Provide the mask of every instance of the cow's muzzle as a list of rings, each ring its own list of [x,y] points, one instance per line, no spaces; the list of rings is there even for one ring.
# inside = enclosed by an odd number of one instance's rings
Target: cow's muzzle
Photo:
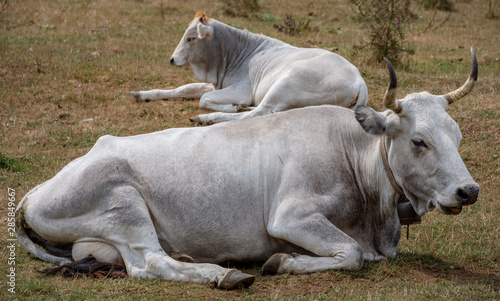
[[[445,206],[442,204],[438,204],[440,211],[445,214],[457,215],[461,213],[463,206],[472,205],[477,201],[479,194],[480,190],[478,184],[470,184],[464,186],[457,189],[455,194],[455,198],[459,203],[455,206]]]
[[[475,203],[477,201],[480,190],[479,186],[476,184],[474,185],[468,185],[457,189],[456,195],[458,202],[459,200],[462,205],[471,205]]]
[[[173,66],[174,64],[174,57],[171,57],[170,60],[170,62]]]

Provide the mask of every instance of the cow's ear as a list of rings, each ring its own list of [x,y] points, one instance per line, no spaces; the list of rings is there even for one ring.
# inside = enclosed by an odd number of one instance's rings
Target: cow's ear
[[[213,33],[213,28],[209,26],[200,23],[197,25],[198,37],[199,39],[210,38],[212,37]]]
[[[378,135],[385,133],[387,125],[387,119],[385,115],[376,111],[370,107],[361,105],[362,106],[358,106],[354,109],[355,113],[355,116],[357,120],[366,132],[371,134]]]

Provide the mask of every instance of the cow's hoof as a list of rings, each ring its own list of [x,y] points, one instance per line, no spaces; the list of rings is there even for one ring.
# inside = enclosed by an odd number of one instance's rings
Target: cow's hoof
[[[188,119],[193,123],[197,125],[204,125],[202,126],[208,125],[212,125],[214,121],[210,120],[206,122],[201,121],[201,118],[198,116],[194,116],[196,117],[192,117]]]
[[[201,124],[201,119],[197,116],[193,117],[190,117],[189,120],[193,123],[198,125]]]
[[[177,261],[189,263],[195,263],[195,260],[190,256],[185,253],[181,252],[177,252],[175,253],[170,253],[168,254],[169,256]]]
[[[281,264],[284,259],[289,257],[291,256],[285,253],[277,253],[273,255],[264,263],[264,264],[261,271],[261,275],[274,275],[278,274],[278,271]]]
[[[219,282],[218,287],[220,289],[229,290],[246,288],[250,286],[254,283],[255,279],[255,276],[248,274],[243,273],[237,270],[230,270],[223,279]]]
[[[140,98],[140,93],[135,91],[131,91],[130,93],[131,93],[134,98],[135,98],[136,102],[142,102],[142,100]]]

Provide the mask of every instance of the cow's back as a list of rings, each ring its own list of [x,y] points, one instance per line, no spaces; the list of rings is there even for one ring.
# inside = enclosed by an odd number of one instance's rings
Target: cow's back
[[[366,85],[360,74],[358,69],[344,58],[334,53],[322,49],[312,48],[299,48],[284,44],[286,45],[273,45],[262,53],[254,56],[249,63],[249,75],[252,85],[254,100],[254,105],[259,105],[266,96],[272,100],[270,106],[277,107],[276,111],[281,111],[301,107],[328,104],[335,104],[347,107],[351,107],[357,104],[366,105],[368,96]],[[274,96],[272,89],[277,90]]]

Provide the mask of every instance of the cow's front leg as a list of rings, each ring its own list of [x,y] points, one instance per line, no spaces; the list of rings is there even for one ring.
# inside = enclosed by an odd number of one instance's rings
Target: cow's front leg
[[[272,215],[270,219],[272,221],[268,226],[268,233],[273,237],[287,241],[317,255],[318,257],[297,254],[294,256],[286,254],[280,253],[274,255],[263,265],[263,274],[269,274],[286,273],[301,274],[334,269],[338,269],[355,270],[360,269],[363,263],[363,251],[357,242],[334,225],[326,218],[318,208],[313,208],[312,202],[288,202],[284,201],[278,207]]]
[[[173,98],[178,98],[191,99],[200,98],[206,93],[214,90],[214,86],[210,83],[193,83],[191,84],[184,85],[175,89],[169,90],[158,90],[158,89],[146,91],[132,91],[130,92],[138,102],[146,102],[156,100],[165,100]]]

